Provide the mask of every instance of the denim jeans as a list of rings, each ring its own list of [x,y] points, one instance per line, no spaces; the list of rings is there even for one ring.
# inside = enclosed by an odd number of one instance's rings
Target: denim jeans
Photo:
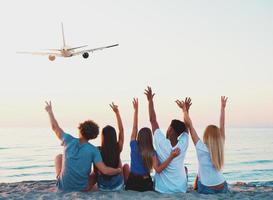
[[[215,194],[222,193],[226,193],[230,190],[228,190],[228,185],[226,181],[224,183],[224,188],[219,190],[214,189],[204,185],[198,180],[198,193],[207,194]]]

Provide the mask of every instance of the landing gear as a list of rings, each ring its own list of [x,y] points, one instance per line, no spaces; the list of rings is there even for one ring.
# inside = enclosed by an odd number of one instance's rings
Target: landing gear
[[[87,59],[89,57],[89,53],[87,52],[86,52],[82,54],[83,58]]]

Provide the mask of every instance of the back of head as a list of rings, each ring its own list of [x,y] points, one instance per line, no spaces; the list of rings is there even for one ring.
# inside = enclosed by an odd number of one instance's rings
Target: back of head
[[[115,168],[117,168],[119,163],[119,156],[120,154],[117,141],[117,136],[115,128],[111,126],[107,126],[102,129],[101,143],[101,154],[103,161],[106,165],[107,166]]]
[[[91,120],[88,120],[86,121],[82,123],[81,122],[78,128],[80,132],[81,135],[87,140],[94,139],[98,136],[99,132],[99,127],[95,122]]]
[[[220,130],[217,126],[213,125],[209,125],[205,130],[203,138],[204,143],[207,145],[211,158],[212,162],[214,166],[218,171],[221,170],[224,164],[224,141],[220,134]]]
[[[142,157],[143,163],[145,168],[150,172],[152,168],[153,163],[153,159],[152,158],[154,154],[155,150],[154,151],[153,143],[152,132],[150,128],[145,127],[141,129],[140,129],[138,133],[138,137],[137,138],[139,151]]]
[[[172,127],[172,128],[176,134],[177,138],[178,137],[184,132],[188,130],[187,129],[185,123],[179,120],[175,119],[171,121],[170,127]]]

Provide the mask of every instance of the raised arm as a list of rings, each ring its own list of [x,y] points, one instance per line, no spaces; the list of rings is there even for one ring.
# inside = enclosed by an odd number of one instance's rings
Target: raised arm
[[[46,106],[45,109],[47,112],[49,116],[50,121],[52,129],[55,133],[57,137],[61,140],[62,139],[62,135],[63,131],[59,126],[57,120],[55,118],[52,108],[51,101],[47,102],[46,100],[45,104],[46,102]]]
[[[99,171],[106,175],[115,175],[119,173],[121,173],[121,168],[115,168],[107,167],[103,162],[99,162],[94,165],[98,168]]]
[[[122,152],[124,141],[124,130],[122,121],[119,110],[117,105],[115,105],[112,101],[112,105],[111,103],[110,106],[114,112],[116,116],[119,132],[118,139],[118,143],[120,152]]]
[[[131,136],[131,141],[134,140],[136,140],[137,136],[138,128],[138,98],[134,98],[132,104],[133,102],[134,113],[133,122],[133,126]]]
[[[180,154],[180,150],[181,149],[177,148],[173,150],[170,155],[163,163],[159,164],[159,163],[158,159],[156,155],[153,156],[153,167],[157,173],[160,173],[169,165],[172,160]]]
[[[224,96],[221,96],[221,106],[220,121],[220,133],[223,139],[225,139],[225,111],[226,103],[228,98]]]
[[[152,128],[152,131],[154,135],[155,130],[159,128],[154,107],[153,98],[155,94],[154,92],[153,94],[151,87],[149,87],[145,90],[144,94],[146,95],[148,101],[149,113],[149,117]]]
[[[186,125],[190,132],[190,134],[194,144],[196,145],[196,144],[199,140],[200,139],[197,133],[196,132],[195,128],[194,128],[191,120],[189,114],[189,109],[191,105],[191,100],[190,98],[186,98],[185,101],[182,101],[176,100],[177,105],[182,109],[184,116],[184,121]]]

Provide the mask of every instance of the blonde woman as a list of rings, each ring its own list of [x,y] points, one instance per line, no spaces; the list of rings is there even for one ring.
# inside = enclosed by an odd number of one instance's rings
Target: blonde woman
[[[189,129],[192,139],[196,149],[199,165],[198,171],[198,175],[195,181],[194,188],[200,193],[206,194],[227,193],[228,189],[227,183],[221,171],[223,167],[224,163],[224,153],[225,131],[225,110],[227,98],[222,95],[221,100],[220,128],[214,125],[209,125],[205,130],[203,138],[203,142],[199,137],[194,128],[191,120],[189,116],[188,109],[191,105],[191,99],[187,97],[185,101],[176,101],[177,105],[183,110],[184,116],[184,120],[186,124]]]

